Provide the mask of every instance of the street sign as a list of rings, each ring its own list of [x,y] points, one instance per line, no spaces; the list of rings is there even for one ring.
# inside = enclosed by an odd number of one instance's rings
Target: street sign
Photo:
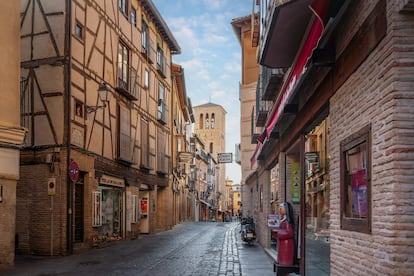
[[[51,196],[56,194],[56,182],[55,178],[48,178],[48,195],[50,195]]]
[[[74,182],[76,182],[79,178],[80,173],[78,164],[76,162],[72,161],[70,164],[69,169],[70,179]]]
[[[232,163],[233,159],[232,157],[232,153],[218,153],[218,163]]]

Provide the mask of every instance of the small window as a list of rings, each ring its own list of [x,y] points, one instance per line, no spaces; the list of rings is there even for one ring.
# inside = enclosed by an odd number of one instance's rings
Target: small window
[[[205,129],[209,129],[209,116],[210,115],[206,114],[205,125]]]
[[[149,72],[146,68],[144,74],[144,87],[145,89],[149,89]]]
[[[128,0],[119,0],[119,8],[122,13],[126,16],[128,16]]]
[[[76,22],[75,25],[75,35],[78,39],[83,40],[83,26],[78,22]]]
[[[203,123],[204,123],[203,114],[200,114],[199,125],[199,129],[203,129],[204,128]]]
[[[211,118],[211,129],[214,129],[215,127],[215,115],[216,114],[212,113]]]
[[[341,228],[347,230],[369,233],[371,232],[371,180],[371,126],[367,126],[340,143],[341,161]]]
[[[136,26],[136,10],[137,9],[133,8],[131,10],[131,24],[134,26]]]
[[[102,196],[101,192],[93,192],[93,217],[92,226],[97,227],[102,225],[101,217],[102,219],[102,210],[101,208]]]
[[[142,30],[141,37],[142,49],[141,51],[146,54],[149,52],[148,41],[148,26],[147,24],[143,19],[142,24]]]
[[[79,117],[83,117],[84,112],[84,108],[83,103],[77,100],[75,100],[75,115]]]

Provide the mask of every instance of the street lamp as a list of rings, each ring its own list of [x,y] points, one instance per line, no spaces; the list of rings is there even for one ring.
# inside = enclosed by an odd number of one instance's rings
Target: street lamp
[[[112,91],[108,84],[105,82],[104,82],[100,84],[98,90],[98,96],[100,100],[103,104],[102,105],[92,106],[87,106],[86,108],[88,113],[96,112],[97,110],[101,108],[105,108],[107,104],[107,102],[109,102],[111,91]]]

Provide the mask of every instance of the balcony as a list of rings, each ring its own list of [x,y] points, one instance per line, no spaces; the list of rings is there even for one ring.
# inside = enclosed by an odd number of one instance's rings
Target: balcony
[[[150,64],[153,64],[155,60],[156,56],[156,50],[154,41],[150,39],[147,39],[145,42],[143,41],[141,49],[141,53],[146,59]]]
[[[163,124],[167,124],[168,116],[168,110],[167,105],[164,100],[159,100],[158,103],[158,111],[157,120]]]
[[[137,72],[138,71],[133,68],[127,64],[121,62],[119,63],[118,64],[118,74],[115,90],[125,97],[130,100],[137,100],[139,91],[139,77]]]
[[[275,101],[277,95],[282,83],[284,75],[286,70],[285,69],[277,68],[269,68],[265,66],[261,66],[262,77],[261,80],[263,89],[263,93],[261,97],[262,100],[267,101]]]
[[[169,170],[170,157],[168,156],[163,152],[158,152],[157,155],[157,171],[155,171],[159,174],[164,174],[164,175],[168,174]]]
[[[260,132],[256,126],[256,118],[255,113],[255,109],[253,106],[251,116],[251,142],[252,144],[256,144],[258,143],[258,139],[260,135]]]
[[[166,78],[167,66],[167,60],[163,54],[162,51],[157,51],[157,71],[164,79]]]

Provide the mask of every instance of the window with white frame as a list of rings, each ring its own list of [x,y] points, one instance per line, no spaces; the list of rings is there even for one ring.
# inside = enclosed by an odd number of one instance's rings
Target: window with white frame
[[[92,226],[96,227],[98,226],[102,226],[102,210],[101,206],[102,198],[102,193],[98,191],[97,192],[93,192],[93,217]]]

